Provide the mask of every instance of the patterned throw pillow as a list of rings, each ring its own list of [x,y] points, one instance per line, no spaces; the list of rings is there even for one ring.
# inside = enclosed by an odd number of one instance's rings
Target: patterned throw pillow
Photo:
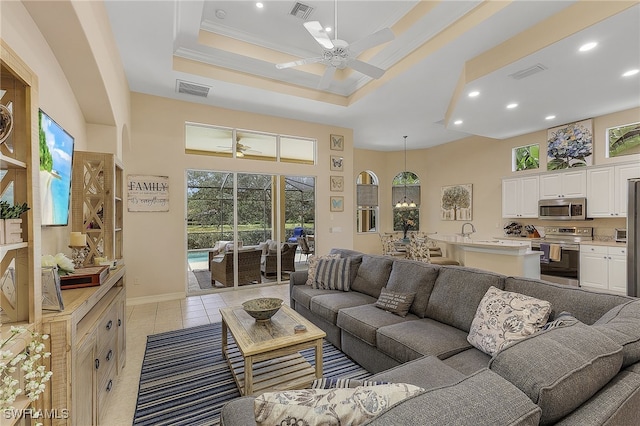
[[[311,288],[349,291],[350,285],[350,258],[331,259],[320,259],[317,265],[315,275],[315,281]]]
[[[478,349],[492,356],[513,343],[537,332],[546,324],[552,307],[549,302],[521,294],[501,290],[491,286],[485,294],[478,307],[467,340]]]
[[[341,424],[346,425],[362,424],[374,418],[391,406],[425,390],[414,385],[399,383],[348,389],[341,388],[335,389],[309,389],[263,393],[254,400],[254,413],[256,422],[258,426],[286,424],[304,426]]]
[[[323,256],[317,256],[313,255],[309,256],[308,261],[308,271],[307,280],[305,284],[309,286],[313,286],[315,282],[315,278],[317,265],[320,259],[338,259],[341,257],[340,254],[330,254]]]
[[[375,306],[392,313],[396,314],[402,317],[406,317],[416,294],[417,293],[403,293],[391,291],[385,288],[381,288],[381,293],[378,299],[375,303]]]
[[[389,382],[383,381],[362,380],[358,379],[332,378],[323,378],[319,379],[315,379],[310,388],[313,389],[322,389],[345,388],[355,388],[359,386],[375,386],[383,384],[389,384]]]

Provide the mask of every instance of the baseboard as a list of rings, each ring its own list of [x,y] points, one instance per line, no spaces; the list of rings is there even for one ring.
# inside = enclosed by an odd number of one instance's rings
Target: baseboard
[[[171,293],[159,295],[139,297],[133,298],[127,298],[126,303],[127,306],[131,306],[136,305],[161,302],[186,298],[186,292],[179,292],[177,293]]]

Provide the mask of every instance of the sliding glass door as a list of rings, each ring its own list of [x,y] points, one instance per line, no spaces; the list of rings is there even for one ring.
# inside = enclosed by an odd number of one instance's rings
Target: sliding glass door
[[[305,235],[313,235],[315,227],[315,178],[197,170],[187,170],[187,273],[189,281],[188,293],[193,294],[219,289],[286,281],[291,272],[305,268],[295,234],[297,229],[302,228]]]

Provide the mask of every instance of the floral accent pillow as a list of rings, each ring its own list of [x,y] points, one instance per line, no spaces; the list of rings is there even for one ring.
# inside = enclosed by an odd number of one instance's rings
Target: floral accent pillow
[[[504,348],[537,332],[546,324],[552,307],[549,302],[525,295],[501,290],[491,285],[478,306],[467,340],[476,348],[492,356]]]
[[[392,405],[424,391],[424,389],[406,383],[397,383],[372,386],[362,386],[351,389],[346,388],[324,389],[308,389],[277,392],[267,392],[257,397],[254,401],[254,412],[257,425],[268,426],[284,424],[301,426],[324,425],[356,425],[361,424],[374,418]]]
[[[308,271],[307,280],[305,284],[309,286],[313,286],[315,282],[316,276],[316,270],[320,259],[339,259],[341,254],[330,254],[323,256],[317,256],[313,255],[309,256],[308,261]]]

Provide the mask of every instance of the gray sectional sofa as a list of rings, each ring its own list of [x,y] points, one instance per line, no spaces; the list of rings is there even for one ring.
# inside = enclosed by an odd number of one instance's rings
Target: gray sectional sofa
[[[442,266],[334,249],[332,253],[351,258],[350,291],[315,289],[306,285],[307,272],[297,272],[291,276],[291,306],[326,332],[328,340],[374,375],[371,379],[414,384],[425,389],[423,393],[396,404],[370,423],[377,425],[433,424],[480,425],[526,425],[549,424],[576,425],[631,425],[640,423],[640,299],[588,291],[538,280],[511,277],[480,270],[456,266]],[[470,344],[467,339],[477,308],[488,289],[492,287],[534,297],[551,303],[550,323],[563,314],[555,326],[519,341],[492,356],[485,354]],[[416,292],[406,317],[393,314],[374,306],[383,288],[399,292]],[[237,399],[224,407],[221,417],[224,426],[253,424],[252,397]]]

